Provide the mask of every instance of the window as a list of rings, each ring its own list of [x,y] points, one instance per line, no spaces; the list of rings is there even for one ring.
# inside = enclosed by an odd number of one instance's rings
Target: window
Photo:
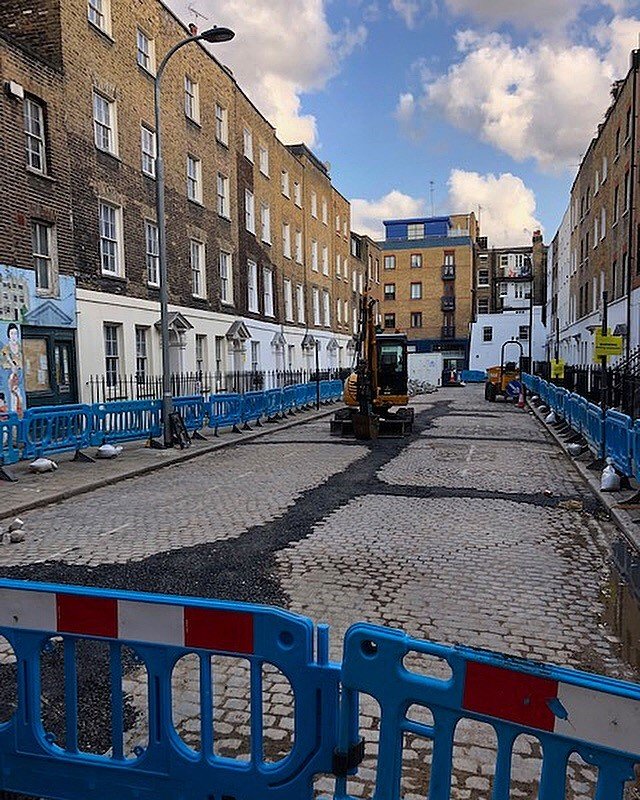
[[[625,140],[629,140],[631,133],[632,110],[630,106],[627,110],[626,115],[625,136]]]
[[[600,187],[599,172],[596,168],[594,179],[594,195],[598,193]]]
[[[388,255],[384,257],[384,270],[390,270],[395,269],[396,259],[394,255]]]
[[[120,207],[107,202],[101,201],[99,205],[100,239],[101,268],[103,273],[118,276],[122,275],[122,219]]]
[[[251,370],[256,373],[260,368],[260,342],[256,341],[251,341]]]
[[[619,155],[620,151],[620,128],[618,128],[616,132],[615,139],[615,149],[616,159]]]
[[[322,250],[322,271],[324,275],[329,276],[329,264],[328,247],[325,245],[323,245]]]
[[[187,193],[188,199],[194,202],[201,203],[202,199],[201,160],[195,156],[187,155]]]
[[[422,299],[422,282],[414,282],[416,283],[411,283],[410,288],[410,298],[413,300],[418,299]]]
[[[299,283],[296,287],[296,297],[297,315],[298,323],[304,323],[305,321],[304,286]]]
[[[311,191],[311,216],[315,218],[317,218],[317,195],[315,191]]]
[[[489,298],[478,298],[477,305],[477,314],[485,314],[489,313]]]
[[[422,312],[412,312],[410,318],[412,328],[422,328]]]
[[[217,179],[217,211],[219,215],[229,219],[230,217],[230,203],[229,178],[218,172]]]
[[[606,208],[602,206],[601,213],[601,220],[600,229],[601,227],[600,234],[602,240],[606,237]]]
[[[270,208],[268,204],[262,203],[261,206],[261,219],[262,241],[268,244],[271,244]]]
[[[320,324],[320,313],[319,296],[319,292],[318,288],[314,287],[312,289],[312,300],[313,322],[314,325],[319,326]]]
[[[622,278],[620,288],[620,296],[623,296],[627,294],[627,281],[628,259],[628,253],[623,253],[622,258]]]
[[[249,161],[253,162],[253,141],[251,129],[245,128],[243,130],[243,154]]]
[[[110,34],[111,25],[109,0],[88,0],[88,18],[90,22],[104,32]]]
[[[220,295],[221,302],[227,304],[233,304],[233,298],[232,263],[231,253],[221,250],[219,256]]]
[[[41,221],[32,221],[32,249],[35,272],[35,279],[36,289],[41,293],[51,293],[55,287],[55,278],[57,271],[55,259],[54,229],[52,225]]]
[[[629,171],[626,171],[624,179],[624,210],[625,214],[629,209],[630,195],[630,175]]]
[[[343,221],[343,235],[346,239],[347,235],[347,221],[345,218]]]
[[[395,313],[384,313],[384,328],[396,328],[396,317]]]
[[[248,277],[247,281],[248,291],[248,310],[255,313],[259,312],[258,295],[258,266],[256,262],[248,259],[247,266],[247,273]]]
[[[159,286],[159,235],[157,225],[153,222],[145,220],[145,257],[147,273],[147,281],[150,285]]]
[[[26,155],[26,162],[28,167],[40,173],[46,173],[47,169],[46,158],[46,147],[43,104],[30,97],[25,97],[23,107],[25,139]]]
[[[486,287],[490,285],[489,272],[489,268],[479,268],[477,275],[477,287]]]
[[[301,264],[303,263],[303,253],[302,232],[296,229],[295,236],[295,257],[296,263]]]
[[[336,304],[336,316],[338,325],[342,325],[342,315],[343,317],[342,310],[343,306],[342,305],[342,301],[339,299],[337,299]]]
[[[136,370],[136,378],[143,381],[148,372],[148,327],[135,326]]]
[[[190,76],[186,75],[184,82],[184,108],[186,117],[192,121],[199,124],[200,120],[199,95],[199,88],[198,83],[193,80]]]
[[[328,223],[328,209],[327,202],[325,198],[323,198],[322,201],[322,220],[323,224],[327,225]]]
[[[612,298],[615,299],[617,295],[618,271],[617,260],[614,259],[612,266]]]
[[[245,189],[245,222],[246,230],[255,235],[255,218],[254,195],[249,189]]]
[[[147,36],[139,27],[137,30],[137,64],[148,72],[153,74],[155,70],[155,52],[154,41]]]
[[[330,295],[328,290],[323,290],[323,323],[325,327],[331,327],[331,308]]]
[[[269,153],[267,148],[261,145],[259,148],[259,164],[260,172],[267,177],[269,177]]]
[[[502,297],[506,297],[508,294],[508,287],[506,282],[501,282],[499,285],[499,296]]]
[[[271,269],[265,268],[263,270],[263,304],[265,316],[274,317],[274,312],[273,280],[273,273]]]
[[[410,264],[411,268],[422,268],[422,254],[411,254],[410,260]]]
[[[586,197],[585,199],[586,207],[587,214],[590,208],[590,192],[591,194],[590,186],[588,186],[586,192]]]
[[[105,371],[106,383],[109,388],[116,386],[120,373],[119,343],[121,326],[119,324],[105,323],[103,328],[104,336],[105,360]]]
[[[593,249],[597,248],[599,241],[599,222],[600,218],[598,214],[595,214],[594,217],[593,243]]]
[[[294,181],[293,189],[294,197],[294,201],[295,205],[301,208],[302,206],[301,193],[301,189],[300,185],[298,181]]]
[[[311,267],[313,271],[318,271],[318,244],[317,240],[313,239],[311,245]]]
[[[284,315],[286,321],[293,321],[293,299],[292,282],[288,279],[284,279]]]
[[[225,337],[221,336],[215,336],[215,368],[217,373],[221,372],[225,365]]]
[[[336,254],[336,275],[340,278],[342,274],[341,265],[341,258],[340,254]]]
[[[206,335],[196,334],[195,339],[195,366],[198,373],[206,372],[208,368],[207,337]]]
[[[290,197],[290,193],[289,174],[287,170],[282,170],[281,177],[281,188],[282,194],[288,198]]]
[[[283,257],[291,259],[291,246],[290,227],[289,223],[284,222],[282,226],[283,250]]]
[[[103,151],[113,154],[117,154],[116,116],[115,103],[94,90],[93,95],[94,139],[97,148]]]
[[[150,177],[155,178],[156,174],[156,138],[155,131],[143,124],[141,126],[141,164],[142,172]]]
[[[529,329],[528,325],[520,325],[519,328],[518,338],[521,340],[528,340],[529,336]]]
[[[340,231],[340,216],[339,214],[335,216],[335,228],[337,233],[341,232]]]
[[[618,221],[619,215],[619,186],[616,186],[614,190],[613,215],[613,222],[614,226]]]
[[[608,172],[608,160],[606,156],[602,156],[602,176],[601,183],[604,184],[607,178]]]
[[[395,283],[384,284],[384,300],[395,300],[395,289],[396,291]]]
[[[354,268],[352,275],[352,291],[355,292],[357,291],[357,284],[358,278],[356,270]]]
[[[217,103],[215,105],[216,133],[216,138],[221,144],[228,145],[228,110]]]
[[[418,223],[416,224],[409,224],[407,227],[407,233],[408,239],[419,239],[424,238],[424,223]]]
[[[484,326],[483,329],[483,342],[491,342],[493,339],[493,328],[490,326]]]
[[[204,249],[204,244],[199,241],[190,239],[190,264],[192,279],[192,293],[194,297],[206,297],[205,272]]]

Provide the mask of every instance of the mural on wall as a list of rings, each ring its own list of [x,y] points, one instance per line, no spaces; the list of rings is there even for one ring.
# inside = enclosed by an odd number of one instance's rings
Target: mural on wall
[[[34,271],[0,264],[0,320],[12,321],[26,326],[76,328],[76,283],[74,277],[63,275],[57,276],[57,293],[53,295],[38,295],[36,288]]]
[[[6,415],[7,411],[16,412],[21,419],[26,408],[24,385],[23,356],[20,326],[15,322],[1,322],[0,327],[0,414]]]

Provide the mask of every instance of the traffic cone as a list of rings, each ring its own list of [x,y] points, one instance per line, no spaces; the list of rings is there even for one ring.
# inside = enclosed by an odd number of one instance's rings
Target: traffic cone
[[[525,400],[524,393],[522,390],[519,395],[519,397],[517,405],[518,408],[523,409],[525,408]]]

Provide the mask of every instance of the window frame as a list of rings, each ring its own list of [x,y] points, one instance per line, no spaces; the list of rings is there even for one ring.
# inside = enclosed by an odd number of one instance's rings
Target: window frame
[[[410,300],[423,300],[422,289],[422,281],[418,282],[410,282]],[[417,287],[418,293],[414,295],[414,291]]]
[[[482,343],[489,343],[493,342],[493,326],[483,326],[482,337]]]
[[[160,287],[159,258],[159,231],[157,223],[153,220],[145,219],[144,222],[145,244],[145,263],[147,275],[147,285],[155,287]],[[150,279],[152,274],[156,276],[155,280]]]
[[[229,177],[218,171],[216,181],[217,211],[218,215],[230,221],[230,181]]]
[[[121,376],[120,362],[121,356],[122,323],[103,322],[103,344],[106,386],[110,389],[116,386]],[[107,335],[108,332],[113,334],[113,338]],[[109,378],[113,375],[113,379]]]
[[[255,205],[255,194],[249,189],[245,187],[245,226],[246,230],[255,236],[256,232]]]
[[[23,103],[23,125],[25,140],[26,165],[28,169],[42,175],[48,175],[47,150],[47,135],[45,109],[45,103],[32,95],[25,95]],[[38,110],[36,123],[40,131],[38,133],[28,129],[29,125],[33,120],[32,115],[27,113],[27,110],[33,107]],[[32,156],[35,152],[40,162],[40,166],[36,166],[32,161]],[[35,143],[35,148],[30,147],[30,143]]]
[[[117,103],[115,99],[111,99],[94,87],[92,91],[93,125],[95,147],[102,152],[118,157]],[[96,105],[96,100],[104,102],[103,110],[106,109],[108,113],[108,120],[98,118],[98,109]],[[107,142],[105,147],[105,137]],[[106,138],[104,134],[106,130]]]
[[[275,317],[274,279],[273,269],[265,266],[262,270],[263,284],[263,312],[265,317],[271,318]]]
[[[228,109],[217,102],[215,104],[215,117],[216,141],[228,147],[229,141]]]
[[[143,122],[141,124],[141,170],[144,175],[156,180],[157,139],[155,130]],[[152,146],[152,150],[144,149],[150,142]],[[150,165],[149,169],[145,168],[145,158]],[[147,137],[145,141],[145,136]]]
[[[291,244],[291,226],[289,222],[283,221],[282,226],[282,233],[283,255],[284,258],[291,259],[292,257]]]
[[[147,377],[149,364],[149,342],[148,338],[149,330],[149,326],[135,325],[134,330],[135,354],[136,368],[135,373],[137,381],[143,380]],[[140,362],[142,362],[142,371],[140,368]],[[144,344],[141,349],[140,344]]]
[[[187,181],[187,199],[191,202],[201,205],[203,204],[202,169],[202,162],[200,158],[189,153],[187,155],[187,171],[186,175]],[[195,167],[195,174],[192,174],[192,167]]]
[[[266,145],[259,144],[259,170],[261,174],[265,177],[270,178],[269,167],[269,151]]]
[[[184,77],[184,112],[186,119],[199,126],[201,118],[200,111],[199,82],[195,80],[187,73]]]
[[[247,259],[247,307],[249,312],[254,313],[259,313],[258,274],[258,263],[253,259]]]
[[[253,164],[254,163],[253,148],[253,135],[251,129],[245,126],[243,128],[243,154],[245,158]]]
[[[294,322],[293,307],[293,286],[290,278],[284,278],[283,283],[284,309],[284,313],[285,321],[290,322]]]
[[[271,224],[270,205],[262,200],[260,207],[261,229],[261,239],[263,243],[270,245],[272,244],[271,237]],[[266,218],[266,224],[264,223]]]
[[[410,253],[410,268],[415,269],[422,268],[422,253]],[[414,263],[414,259],[416,259],[417,263]]]
[[[122,206],[105,199],[100,198],[98,202],[100,269],[102,275],[114,278],[123,278],[125,274],[124,255],[123,228],[123,215]],[[113,224],[115,237],[105,236],[103,224],[104,221],[102,212],[103,208],[113,210],[113,222],[109,221],[109,225]],[[116,270],[105,269],[105,255],[109,258],[113,258],[116,265]],[[105,241],[112,243],[113,249],[112,253],[106,253],[103,246]]]
[[[150,75],[154,76],[156,71],[155,52],[155,40],[151,37],[138,25],[136,28],[136,61],[138,66]],[[141,48],[140,43],[141,37],[148,46],[148,53]],[[143,63],[140,59],[141,54],[148,63]]]
[[[87,19],[90,24],[102,33],[111,38],[111,13],[110,0],[87,0]],[[98,18],[98,20],[92,18],[92,9]],[[101,16],[105,24],[102,24],[98,21]]]
[[[32,257],[34,266],[36,294],[40,296],[50,296],[56,294],[58,274],[56,233],[55,224],[34,217],[31,222]],[[39,285],[40,267],[44,261],[47,278],[47,286]],[[35,250],[43,242],[38,234],[42,230],[46,231],[45,237],[46,243],[46,252]]]
[[[191,294],[193,298],[203,299],[207,299],[206,272],[206,266],[205,243],[199,239],[189,238],[189,260],[191,276]],[[197,258],[194,262],[194,254],[197,253]]]
[[[223,305],[234,305],[233,264],[231,252],[220,248],[218,259],[218,273],[220,281],[220,300]]]

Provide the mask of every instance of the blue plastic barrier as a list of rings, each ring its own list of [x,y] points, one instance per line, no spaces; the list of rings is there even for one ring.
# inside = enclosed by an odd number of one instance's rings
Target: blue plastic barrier
[[[309,382],[304,384],[305,388],[305,405],[310,406],[316,404],[317,394],[317,382]]]
[[[589,403],[588,403],[587,399],[579,395],[572,393],[571,397],[573,398],[572,409],[572,428],[581,435],[584,435],[587,424],[587,411]]]
[[[556,413],[558,409],[557,396],[557,387],[553,384],[549,383],[546,388],[547,394],[547,404],[550,410]]]
[[[560,419],[566,421],[567,415],[567,408],[566,408],[569,397],[569,392],[562,387],[556,387],[556,413]]]
[[[201,800],[231,797],[264,800],[312,800],[313,774],[331,772],[337,722],[339,666],[328,661],[328,631],[325,625],[316,630],[309,619],[284,611],[257,605],[0,580],[0,633],[13,646],[18,666],[17,709],[6,724],[0,724],[0,789],[41,797],[86,800],[90,798],[117,798],[123,800]],[[216,754],[213,736],[218,735],[214,709],[220,701],[212,684],[212,653],[219,662],[232,656],[247,660],[250,671],[250,761],[242,762]],[[107,676],[111,714],[110,748],[104,755],[82,753],[78,740],[78,663],[83,654],[77,643],[99,639],[107,645],[109,653]],[[272,763],[263,751],[263,665],[273,665],[288,678],[295,700],[293,747],[286,757]],[[130,645],[147,672],[149,691],[144,697],[149,725],[149,740],[133,756],[125,753],[123,715],[123,676],[121,645]],[[176,731],[172,711],[172,671],[177,659],[194,654],[199,663],[199,717],[201,728],[199,753],[187,746]],[[43,726],[41,646],[53,636],[60,637],[64,656],[64,696],[55,700],[65,727],[65,741],[55,742]]]
[[[282,391],[282,409],[283,413],[290,412],[295,408],[296,404],[296,386],[285,386]]]
[[[331,394],[333,399],[338,400],[342,399],[343,391],[343,382],[337,379],[331,381],[331,387],[332,385]]]
[[[403,736],[408,733],[431,740],[434,748],[430,766],[429,799],[450,798],[455,728],[463,718],[490,725],[498,740],[492,798],[502,800],[510,797],[513,743],[521,733],[531,734],[539,741],[543,757],[538,800],[564,800],[568,758],[573,752],[598,770],[596,800],[623,800],[624,782],[634,778],[634,766],[640,759],[640,686],[589,674],[459,646],[454,647],[412,639],[400,632],[360,623],[347,631],[343,657],[341,723],[356,715],[358,692],[375,697],[382,710],[374,800],[392,800],[401,796]],[[421,653],[440,661],[452,674],[448,680],[408,670],[402,660],[410,653]],[[433,718],[433,724],[415,721],[415,707],[425,707]],[[346,726],[341,729],[340,747],[354,743]],[[345,784],[338,782],[338,797]]]
[[[161,417],[162,413],[162,400],[137,400],[135,401],[120,401],[94,404],[92,408],[93,414],[93,429],[91,435],[91,443],[97,445],[148,438],[159,437],[162,431]]]
[[[633,439],[632,432],[633,424],[630,417],[617,411],[610,410],[606,412],[605,423],[606,456],[612,459],[613,464],[620,473],[628,477],[633,475]]]
[[[269,418],[274,418],[282,413],[283,407],[283,390],[279,388],[268,390],[264,393],[265,397],[265,415]]]
[[[3,415],[0,419],[0,465],[9,465],[18,462],[21,457],[22,429],[22,422],[14,411]]]
[[[329,663],[328,626],[314,627],[310,619],[285,611],[258,605],[89,588],[0,580],[0,635],[7,639],[16,656],[17,700],[15,711],[0,726],[0,790],[70,800],[113,798],[120,800],[213,800],[232,797],[247,800],[313,800],[315,776],[326,772],[336,775],[334,800],[347,800],[347,776],[357,774],[364,750],[359,728],[359,694],[374,698],[382,710],[376,752],[374,800],[400,800],[404,795],[401,785],[405,734],[432,741],[414,767],[425,769],[431,800],[450,798],[455,730],[461,719],[488,724],[497,738],[492,798],[506,800],[519,774],[512,775],[512,752],[520,734],[532,735],[540,743],[543,761],[538,800],[563,800],[569,759],[574,752],[597,770],[596,800],[623,800],[624,785],[640,761],[640,685],[480,650],[413,639],[399,631],[363,623],[352,626],[345,636],[342,663]],[[250,753],[246,762],[220,756],[215,748],[220,698],[212,681],[212,659],[244,659],[250,674],[247,702],[250,718]],[[110,653],[106,677],[111,720],[108,747],[102,755],[83,752],[78,737],[79,717],[78,668],[88,642],[100,642]],[[288,679],[295,700],[291,751],[279,760],[266,761],[263,686],[264,665],[273,665]],[[146,705],[149,739],[129,753],[124,743],[122,646],[134,650],[137,670],[146,671],[148,692],[136,695]],[[182,697],[172,677],[175,664],[189,654],[199,677],[195,719],[199,721],[200,750],[191,749],[181,738],[172,711]],[[52,668],[63,671],[64,694],[47,698],[46,715],[42,695]],[[429,658],[429,671],[412,671],[404,658],[421,653]],[[63,652],[57,664],[40,657],[53,637]],[[45,726],[50,719],[64,720],[65,739],[57,742]],[[443,678],[433,665],[438,660],[448,674]],[[485,738],[477,743],[489,750]]]
[[[93,408],[88,405],[79,404],[62,406],[45,406],[29,409],[25,412],[22,422],[21,431],[23,446],[23,457],[32,458],[85,448],[90,445],[93,421]]]
[[[533,376],[527,373],[523,373],[521,379],[526,389],[530,392],[533,390]]]
[[[240,394],[235,394],[227,393],[225,394],[213,394],[209,397],[207,414],[209,427],[216,429],[229,426],[236,426],[242,422],[242,400]]]
[[[540,379],[539,384],[539,389],[538,393],[542,403],[548,406],[549,404],[549,385],[547,381]]]
[[[592,403],[588,403],[587,408],[585,426],[582,433],[586,440],[590,450],[596,459],[600,459],[604,457],[603,449],[604,423],[602,411],[600,407]]]
[[[183,396],[173,398],[173,408],[180,413],[186,428],[189,431],[197,431],[204,427],[207,408],[207,403],[201,395],[195,395],[191,396]]]
[[[259,423],[261,417],[265,415],[266,408],[265,393],[256,391],[257,392],[248,392],[241,395],[241,417],[246,426],[250,421]]]
[[[320,396],[321,402],[329,402],[332,398],[332,390],[331,381],[327,380],[320,381]]]
[[[294,387],[295,389],[295,407],[299,409],[303,408],[306,404],[306,384],[299,384]]]
[[[481,383],[487,380],[487,375],[485,371],[481,370],[462,370],[460,374],[460,381],[467,383]]]

